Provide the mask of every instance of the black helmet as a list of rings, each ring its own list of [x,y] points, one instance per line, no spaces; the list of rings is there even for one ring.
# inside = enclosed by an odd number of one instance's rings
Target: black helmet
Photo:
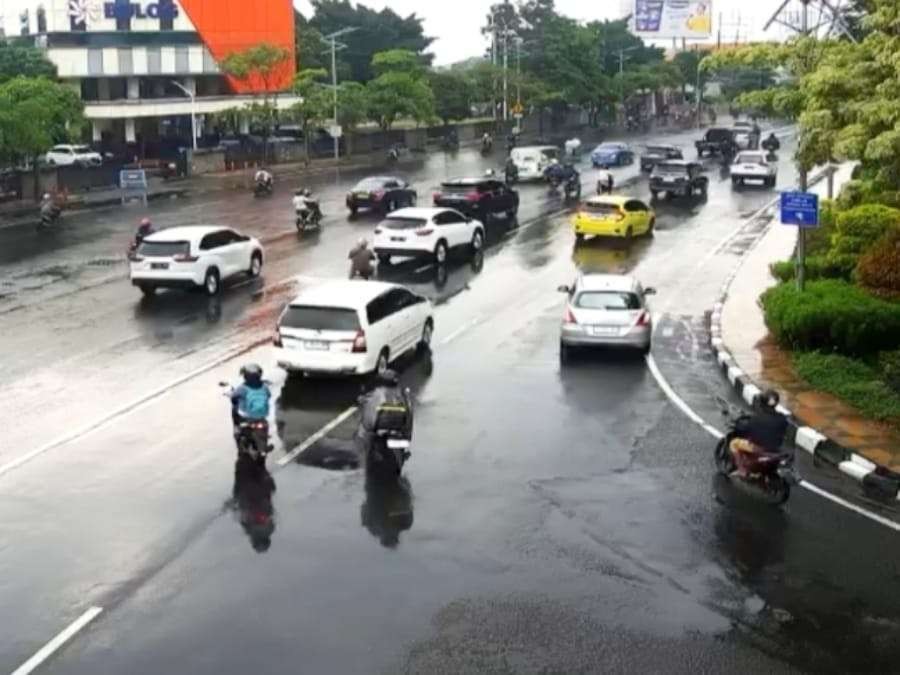
[[[778,392],[773,389],[767,389],[760,394],[758,399],[762,408],[774,411],[780,402],[780,396]]]
[[[378,384],[386,386],[397,386],[399,383],[399,376],[397,372],[391,369],[387,369],[377,376]]]
[[[254,363],[243,365],[240,372],[242,376],[247,384],[257,384],[262,381],[263,373],[262,367]]]

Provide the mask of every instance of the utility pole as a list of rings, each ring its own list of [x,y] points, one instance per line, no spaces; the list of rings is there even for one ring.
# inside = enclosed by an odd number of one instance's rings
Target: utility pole
[[[798,290],[802,292],[805,287],[805,228],[801,226],[798,233],[797,256],[797,267],[796,274]],[[802,4],[801,17],[801,34],[806,37],[809,33],[808,18],[808,0],[801,0]],[[808,189],[808,175],[806,169],[801,159],[799,171],[800,192],[806,193]]]
[[[334,145],[334,159],[339,161],[339,137],[337,130],[339,126],[338,103],[338,83],[336,65],[336,52],[340,49],[346,48],[346,45],[337,43],[337,38],[359,29],[355,27],[347,27],[323,37],[323,40],[330,43],[331,58],[332,66],[332,78],[333,100],[334,127],[332,133]]]
[[[504,25],[503,42],[503,118],[504,122],[508,122],[509,117],[508,114],[508,54],[509,32]]]

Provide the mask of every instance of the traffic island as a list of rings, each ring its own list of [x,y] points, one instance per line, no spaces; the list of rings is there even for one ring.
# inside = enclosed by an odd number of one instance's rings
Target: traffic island
[[[779,411],[787,417],[789,424],[789,441],[821,461],[860,482],[872,497],[897,499],[900,492],[900,433],[889,425],[865,418],[854,408],[831,394],[815,390],[796,373],[790,353],[780,348],[766,326],[760,296],[777,283],[770,270],[770,264],[792,257],[797,243],[797,228],[779,224],[777,213],[764,233],[723,286],[721,300],[713,308],[710,331],[712,344],[719,366],[736,392],[749,406],[764,389],[774,388],[782,395]],[[850,167],[842,167],[834,177],[838,186],[849,179]],[[823,182],[810,191],[825,193]]]

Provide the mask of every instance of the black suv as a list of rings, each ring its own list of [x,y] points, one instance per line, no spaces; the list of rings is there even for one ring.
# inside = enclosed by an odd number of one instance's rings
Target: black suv
[[[356,215],[357,211],[362,208],[381,211],[386,214],[400,208],[415,205],[417,198],[417,192],[402,178],[391,176],[378,176],[363,179],[347,194],[346,204],[352,215]]]
[[[652,145],[645,148],[640,157],[640,167],[641,171],[652,171],[653,167],[658,163],[667,160],[683,159],[683,154],[681,149],[671,145]]]
[[[696,192],[705,198],[707,194],[709,179],[702,174],[703,170],[701,163],[682,160],[669,160],[658,164],[654,167],[650,179],[650,189],[653,199],[657,198],[661,192],[665,192],[667,196],[691,196]]]
[[[498,214],[503,214],[509,219],[515,218],[518,212],[519,202],[518,192],[510,188],[502,181],[489,177],[479,178],[459,178],[443,182],[439,191],[434,193],[433,200],[435,206],[453,208],[486,224],[489,218]]]
[[[695,142],[698,157],[703,157],[705,153],[711,156],[716,155],[724,157],[732,157],[736,154],[738,147],[734,130],[727,128],[711,128],[707,130],[702,139]]]

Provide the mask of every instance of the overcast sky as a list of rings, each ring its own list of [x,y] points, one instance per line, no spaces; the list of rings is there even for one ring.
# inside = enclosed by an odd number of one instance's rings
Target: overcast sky
[[[415,13],[423,17],[426,34],[437,38],[431,49],[436,56],[435,64],[444,65],[482,54],[486,43],[479,32],[488,9],[494,0],[365,0],[363,4],[375,9],[389,7],[402,16]],[[761,39],[763,25],[782,0],[713,0],[714,31],[718,30],[718,16],[722,14],[723,41],[733,41],[738,30],[742,42],[749,36]],[[556,5],[561,13],[580,20],[613,19],[621,17],[629,4],[628,0],[556,0]],[[308,17],[311,13],[309,0],[294,0],[296,7]],[[773,39],[779,37],[779,32],[770,32],[767,36]]]

